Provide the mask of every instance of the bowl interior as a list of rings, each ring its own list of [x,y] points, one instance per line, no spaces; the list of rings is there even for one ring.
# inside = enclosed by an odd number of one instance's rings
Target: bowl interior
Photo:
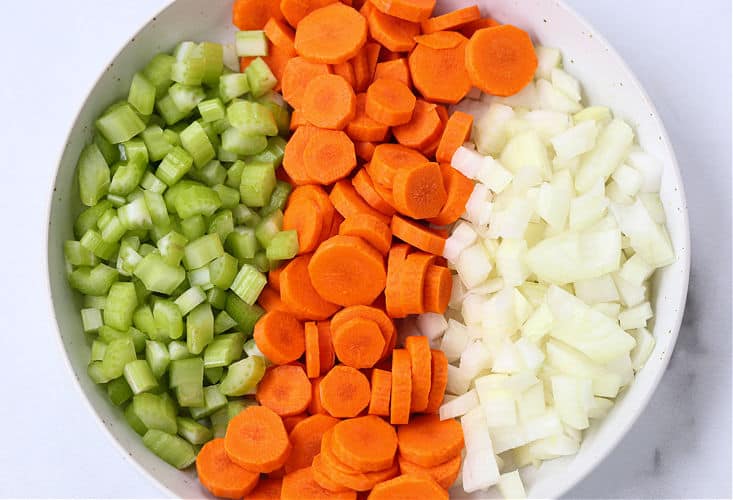
[[[675,158],[662,124],[652,104],[634,76],[615,52],[592,28],[562,3],[555,0],[479,0],[482,11],[505,23],[511,23],[528,30],[536,42],[562,49],[566,69],[581,81],[587,103],[605,104],[633,126],[641,147],[665,163],[661,195],[668,218],[668,227],[678,258],[676,263],[656,274],[653,301],[656,318],[653,330],[657,343],[652,356],[606,418],[589,429],[577,456],[547,462],[538,469],[526,468],[522,472],[530,497],[557,497],[572,487],[609,453],[642,411],[662,375],[673,349],[684,308],[689,270],[689,232],[685,199]],[[230,2],[202,2],[198,0],[177,0],[143,27],[116,56],[102,74],[82,106],[71,130],[60,163],[51,200],[48,240],[48,264],[51,295],[63,346],[71,369],[90,405],[123,453],[171,495],[189,498],[207,496],[191,472],[180,472],[166,465],[144,447],[138,435],[128,427],[121,412],[109,402],[105,393],[86,376],[89,348],[83,333],[78,312],[80,301],[67,285],[64,268],[63,241],[73,238],[73,220],[80,210],[74,172],[76,161],[83,146],[92,138],[94,120],[107,105],[126,96],[131,78],[155,52],[171,50],[180,40],[210,40],[231,44],[234,30],[230,22]],[[438,10],[449,10],[476,1],[458,0],[440,0]]]

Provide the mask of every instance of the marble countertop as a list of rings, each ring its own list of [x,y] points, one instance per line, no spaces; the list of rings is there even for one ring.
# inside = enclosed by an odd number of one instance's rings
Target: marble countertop
[[[40,2],[9,2],[0,18],[0,59],[4,68],[0,92],[5,118],[0,146],[3,155],[0,221],[6,235],[0,248],[1,263],[0,309],[3,319],[3,350],[0,425],[4,432],[0,464],[0,497],[94,497],[141,498],[160,497],[162,493],[114,448],[74,390],[57,344],[53,322],[46,313],[44,276],[46,198],[65,131],[98,72],[131,33],[167,1],[163,0],[48,0]],[[729,0],[705,0],[692,7],[686,0],[567,0],[613,44],[636,73],[657,106],[674,144],[686,187],[692,228],[693,260],[687,312],[670,366],[649,406],[616,450],[589,476],[568,494],[567,498],[730,498],[731,492],[731,276],[731,4]]]

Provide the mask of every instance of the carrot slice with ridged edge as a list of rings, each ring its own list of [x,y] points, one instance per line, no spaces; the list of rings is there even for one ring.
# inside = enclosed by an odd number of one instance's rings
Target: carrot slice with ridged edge
[[[326,64],[310,61],[302,57],[293,57],[285,65],[281,81],[283,98],[295,109],[300,109],[302,105],[302,101],[309,83],[318,76],[331,73],[331,68]]]
[[[298,54],[312,61],[330,64],[336,64],[344,62],[355,56],[367,41],[367,22],[359,12],[352,8],[340,3],[335,3],[313,11],[300,20],[298,24],[295,39],[295,48]]]
[[[405,341],[405,347],[410,355],[411,363],[412,382],[411,409],[412,412],[424,412],[428,404],[431,385],[431,352],[429,342],[427,338],[422,336],[409,336]]]
[[[367,97],[365,93],[360,93],[356,95],[356,111],[354,117],[346,126],[345,131],[353,141],[381,142],[385,140],[389,131],[389,127],[370,118],[366,113],[366,101]]]
[[[377,9],[387,14],[403,19],[414,22],[420,22],[429,18],[432,13],[437,0],[371,0],[371,4]]]
[[[271,367],[267,369],[263,378],[258,385],[256,395],[257,400],[261,405],[269,408],[282,417],[297,415],[305,411],[311,401],[311,384],[303,369],[296,365],[281,365]]]
[[[395,206],[398,212],[416,219],[425,219],[437,216],[443,208],[447,200],[447,196],[440,167],[437,163],[426,163],[420,166],[399,169],[394,176],[393,191]]]
[[[372,82],[367,89],[366,112],[368,116],[377,121],[386,125],[392,126],[401,125],[409,122],[412,117],[416,102],[416,98],[409,88],[402,82],[395,80],[380,79]]]
[[[399,144],[380,144],[376,148],[368,170],[372,180],[385,186],[393,186],[395,174],[400,170],[422,165],[428,162],[427,158],[419,152]]]
[[[375,248],[385,256],[388,252],[392,242],[392,234],[390,228],[382,219],[366,213],[355,215],[346,219],[342,224],[339,230],[339,234],[360,237]]]
[[[398,498],[405,499],[416,499],[447,500],[449,497],[448,492],[430,477],[420,474],[405,474],[376,485],[370,494],[369,500],[390,500]]]
[[[447,384],[448,372],[448,363],[447,358],[443,352],[439,350],[431,350],[431,383],[427,406],[425,409],[425,413],[437,413],[442,403]]]
[[[303,185],[316,183],[308,175],[306,171],[303,159],[304,152],[310,138],[316,134],[318,129],[311,125],[300,125],[290,138],[285,146],[282,167],[296,185]]]
[[[344,364],[358,369],[371,368],[380,358],[385,348],[385,341],[378,324],[370,319],[356,317],[346,321],[333,330],[333,340],[334,348],[337,358]]]
[[[338,212],[345,218],[352,217],[362,213],[366,213],[371,215],[384,221],[385,223],[389,221],[389,217],[374,209],[357,193],[352,184],[347,180],[339,180],[333,187],[329,196],[331,201]]]
[[[390,413],[390,405],[391,385],[392,379],[391,372],[375,368],[372,372],[371,377],[371,395],[368,413],[374,415],[388,417]]]
[[[489,28],[497,26],[500,26],[500,23],[495,20],[491,18],[483,18],[461,25],[458,29],[458,31],[468,38],[471,38],[473,34],[477,31],[481,29]]]
[[[439,139],[443,129],[443,125],[435,105],[427,102],[418,98],[411,121],[403,125],[397,126],[392,129],[393,134],[398,143],[414,149],[421,150],[429,145]]]
[[[329,185],[348,176],[357,164],[356,156],[353,142],[343,131],[319,129],[309,138],[303,153],[303,162],[307,176],[317,182],[324,185]]]
[[[247,500],[280,500],[282,484],[282,480],[274,478],[262,478],[255,489],[246,496]]]
[[[265,313],[257,322],[254,329],[254,338],[258,347],[268,360],[278,364],[287,364],[301,357],[305,350],[304,330],[302,324],[290,313],[278,310]]]
[[[281,0],[279,1],[281,14],[293,28],[297,28],[299,22],[307,15],[314,10],[339,1],[340,0]],[[278,0],[269,0],[272,1],[277,2]]]
[[[297,234],[298,244],[298,254],[303,254],[313,252],[321,241],[320,239],[325,221],[315,201],[306,198],[302,198],[298,200],[293,200],[289,202],[284,212],[283,221],[283,230],[295,230]]]
[[[376,190],[374,184],[366,167],[358,170],[354,177],[352,179],[352,184],[357,192],[372,208],[387,216],[394,215],[395,210]]]
[[[532,79],[537,68],[538,62],[532,42],[527,32],[511,25],[503,25],[479,30],[474,33],[467,45],[465,55],[465,67],[472,83],[484,92],[495,96],[509,96],[515,94],[524,88]]]
[[[356,111],[356,96],[352,87],[342,76],[331,74],[324,74],[316,77],[309,82],[304,93],[302,104],[302,109],[305,119],[314,125],[323,128],[335,130],[341,130],[354,118]]]
[[[303,500],[307,499],[330,500],[356,500],[356,491],[332,492],[322,487],[315,481],[311,467],[307,467],[293,472],[286,475],[283,479],[281,495],[281,500]]]
[[[235,463],[246,470],[253,472],[268,473],[276,470],[284,464],[291,450],[291,446],[281,418],[270,409],[263,406],[248,406],[229,421],[225,437],[225,448],[227,456]]]
[[[337,418],[322,414],[318,414],[306,418],[296,425],[289,434],[289,438],[292,446],[292,450],[289,457],[284,466],[287,473],[310,466],[315,456],[320,453],[321,443],[322,438],[326,431],[332,428],[340,422]]]
[[[455,10],[445,14],[422,21],[421,26],[423,33],[427,34],[440,31],[456,29],[468,23],[481,19],[481,14],[477,5],[473,5],[465,8]]]
[[[402,311],[407,314],[421,314],[425,312],[424,301],[425,276],[430,265],[434,263],[436,256],[431,254],[420,252],[416,252],[409,255],[402,266],[400,281],[399,297],[401,304]]]
[[[440,314],[444,314],[447,309],[451,294],[452,288],[452,276],[450,270],[443,266],[430,265],[425,275],[424,290],[423,299],[425,311]]]
[[[473,116],[469,114],[459,111],[454,111],[448,120],[442,135],[436,155],[436,160],[441,163],[450,163],[457,149],[465,143],[470,137],[473,124]]]
[[[282,14],[280,10],[278,2],[263,2],[260,0],[235,0],[232,7],[232,18],[233,24],[243,31],[252,30],[258,30],[262,29],[270,18],[282,19]]]
[[[289,434],[296,425],[300,422],[310,416],[306,413],[301,413],[301,414],[285,417],[283,417],[283,424],[286,430]]]
[[[317,323],[319,346],[319,364],[321,373],[326,373],[335,365],[335,353],[333,349],[330,325],[330,321],[320,321]]]
[[[320,374],[321,370],[320,365],[320,337],[317,324],[316,322],[306,322],[304,327],[305,333],[305,345],[306,373],[309,378],[317,378]]]
[[[392,338],[396,336],[396,329],[393,321],[382,309],[372,306],[360,305],[344,307],[332,317],[331,324],[334,327],[338,327],[347,321],[354,318],[367,318],[375,322],[379,327],[385,342],[385,350],[382,355],[382,357],[389,355],[387,348],[390,343]]]
[[[446,238],[437,235],[424,226],[395,215],[392,219],[391,228],[394,236],[409,244],[434,255],[442,255]]]
[[[466,96],[472,87],[472,82],[465,65],[466,50],[469,40],[457,33],[449,32],[439,32],[429,35],[425,35],[418,40],[418,44],[409,57],[409,66],[414,86],[426,99],[435,102],[454,104],[458,102]],[[456,46],[449,48],[437,49],[429,47],[424,40],[446,38],[440,33],[450,33],[450,37],[454,38],[459,42]]]
[[[445,462],[459,454],[464,446],[463,433],[460,422],[450,419],[441,421],[438,415],[415,415],[408,425],[403,425],[398,428],[399,453],[406,459],[418,465],[425,467],[433,467]]]
[[[459,455],[445,462],[434,467],[423,467],[413,463],[400,456],[398,458],[401,473],[405,474],[426,475],[430,477],[440,485],[443,489],[449,489],[455,482],[459,473],[461,465],[461,456]]]
[[[310,280],[314,288],[323,299],[332,303],[345,306],[370,304],[384,289],[386,281],[386,271],[382,255],[375,249],[359,237],[337,235],[324,242],[313,255],[308,265]],[[284,302],[291,307],[286,297],[283,295]],[[285,277],[283,274],[283,292]]]
[[[400,283],[401,271],[410,249],[409,245],[403,244],[396,244],[390,250],[388,255],[387,278],[385,293],[386,310],[390,317],[395,318],[403,317],[407,314],[403,311],[400,296]]]
[[[368,406],[370,395],[370,389],[368,379],[359,371],[354,368],[342,365],[337,365],[324,376],[320,383],[320,389],[321,403],[324,409],[331,415],[338,418],[351,418],[355,417]]]
[[[239,499],[253,490],[258,485],[259,474],[255,472],[249,472],[230,460],[225,451],[224,438],[217,438],[206,443],[199,452],[196,459],[196,468],[199,480],[203,486],[213,494],[221,498]]]
[[[392,356],[392,380],[390,410],[390,423],[394,425],[407,424],[410,420],[411,397],[412,391],[411,363],[409,353],[404,349],[394,349]]]
[[[316,291],[308,269],[314,254],[299,256],[288,263],[281,275],[281,298],[290,311],[298,317],[311,320],[318,320],[327,319],[338,310],[339,306],[326,300]],[[303,351],[305,347],[303,342]]]
[[[410,88],[412,84],[409,70],[409,66],[406,58],[400,57],[398,53],[396,59],[380,62],[377,65],[374,77],[376,79],[389,79],[398,80]]]
[[[389,50],[395,52],[409,52],[415,45],[414,37],[420,34],[420,24],[404,20],[384,13],[376,9],[372,9],[367,19],[371,37]]]
[[[323,377],[318,377],[312,381],[312,393],[311,402],[309,406],[308,411],[311,415],[320,414],[328,414],[321,402],[320,387]]]

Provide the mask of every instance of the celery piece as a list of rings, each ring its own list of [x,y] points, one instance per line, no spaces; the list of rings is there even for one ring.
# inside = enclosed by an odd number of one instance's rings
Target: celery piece
[[[99,339],[104,342],[108,344],[115,340],[124,339],[128,339],[132,340],[132,338],[128,331],[121,331],[106,325],[104,325],[99,328],[98,333]]]
[[[259,305],[250,305],[241,300],[237,295],[230,293],[227,298],[226,311],[237,324],[242,332],[246,335],[251,335],[254,329],[254,326],[258,319],[264,314],[264,310]]]
[[[255,388],[264,375],[266,366],[263,358],[258,356],[253,356],[238,361],[230,365],[226,373],[219,386],[219,390],[227,396],[242,396],[251,393]]]
[[[184,190],[190,186],[195,185],[201,185],[193,180],[183,179],[169,188],[164,194],[164,198],[168,211],[173,214],[177,214],[175,207],[175,202],[178,197]]]
[[[183,322],[182,315],[178,306],[172,301],[165,299],[160,299],[155,301],[153,308],[153,313],[157,334],[157,339],[166,336],[171,339],[179,339],[183,334]]]
[[[201,125],[197,122],[192,122],[189,126],[180,133],[180,140],[183,147],[190,155],[193,159],[194,164],[198,167],[202,167],[215,158],[216,154],[209,138]]]
[[[198,286],[193,286],[176,298],[174,302],[178,307],[182,316],[186,316],[190,312],[197,306],[206,300],[206,293]]]
[[[210,187],[221,184],[226,180],[227,170],[224,168],[219,160],[215,159],[209,162],[201,168],[190,172],[190,176]]]
[[[247,135],[253,135],[276,136],[278,133],[278,128],[273,113],[267,106],[254,102],[239,100],[235,100],[228,105],[227,110],[227,118],[232,127]]]
[[[201,57],[189,57],[183,60],[178,60],[173,63],[171,70],[171,79],[175,82],[193,86],[200,85],[202,84],[205,71],[205,60]]]
[[[127,331],[133,341],[135,347],[136,353],[143,353],[145,348],[145,343],[148,337],[144,333],[133,327],[132,327]]]
[[[138,394],[149,391],[157,387],[158,383],[147,361],[143,360],[136,360],[126,364],[124,368],[124,378],[134,394]]]
[[[247,162],[254,163],[264,163],[272,165],[273,169],[279,167],[282,163],[285,148],[287,141],[280,136],[268,137],[268,144],[267,148],[258,154],[247,158]]]
[[[229,417],[228,412],[226,407],[225,407],[212,414],[210,418],[212,426],[212,431],[214,438],[224,438],[225,436],[229,421]]]
[[[187,244],[184,250],[184,255],[183,260],[184,266],[188,269],[196,269],[204,266],[215,259],[225,254],[225,251],[217,234],[207,234]]]
[[[291,117],[290,113],[286,106],[280,105],[273,102],[265,102],[264,105],[270,109],[276,122],[279,134],[286,135],[289,133]]]
[[[260,356],[266,359],[258,347],[254,338],[253,338],[244,343],[244,351],[247,356]]]
[[[180,146],[180,140],[178,132],[171,129],[164,129],[163,133],[166,139],[173,146]]]
[[[126,200],[128,203],[136,200],[140,198],[144,197],[144,191],[138,186],[137,186],[133,188],[133,190],[126,196]]]
[[[82,308],[81,311],[81,318],[83,330],[86,333],[96,333],[101,326],[103,325],[102,312],[100,309],[92,308]]]
[[[148,429],[154,429],[173,433],[177,432],[176,415],[176,411],[175,406],[170,404],[167,399],[163,396],[145,392],[133,396],[132,404],[134,413],[144,426]]]
[[[103,361],[105,350],[106,352],[107,343],[97,339],[94,339],[92,343],[91,348],[90,361],[94,362],[95,361]]]
[[[122,241],[118,255],[117,268],[121,275],[131,276],[137,266],[142,259],[142,256],[128,243],[127,238]]]
[[[198,53],[203,57],[205,66],[204,69],[203,82],[209,85],[216,85],[224,67],[223,62],[223,48],[221,44],[212,42],[201,42],[198,47]]]
[[[296,230],[290,230],[288,231],[282,231],[275,235],[266,250],[266,255],[269,260],[286,260],[294,258],[297,254],[299,249],[298,242],[298,236]]]
[[[199,357],[191,357],[191,358],[172,360],[169,366],[169,387],[174,388],[182,384],[203,384],[203,367],[204,369],[203,359]]]
[[[106,295],[99,296],[89,295],[85,295],[83,299],[83,307],[88,308],[96,308],[102,310],[106,307]]]
[[[95,131],[93,140],[94,144],[96,144],[108,165],[112,165],[120,159],[120,152],[118,146],[114,144],[112,144],[104,138],[99,131]]]
[[[144,200],[150,214],[153,226],[163,228],[168,228],[170,225],[170,220],[163,196],[161,194],[150,191],[144,191]]]
[[[128,164],[132,163],[142,165],[144,173],[144,168],[149,161],[149,155],[144,140],[141,138],[134,138],[128,141],[125,141],[122,145],[125,155],[125,160]]]
[[[123,374],[124,367],[128,362],[136,360],[135,347],[131,338],[125,337],[110,342],[106,348],[104,358],[102,361],[102,370],[105,375],[111,379],[119,377]]]
[[[172,148],[172,144],[169,142],[160,126],[156,125],[149,125],[142,133],[141,135],[147,149],[150,161],[156,162],[161,160]]]
[[[149,337],[153,339],[156,339],[157,330],[152,312],[152,310],[148,304],[143,304],[137,308],[133,315],[133,325]]]
[[[107,196],[107,200],[108,200],[112,203],[113,207],[118,208],[124,205],[127,201],[125,197],[117,195],[109,194]]]
[[[204,373],[205,379],[209,382],[213,384],[218,383],[221,379],[223,375],[224,369],[223,367],[218,367],[216,368],[205,368]],[[206,391],[206,387],[204,390]]]
[[[194,356],[189,352],[185,343],[180,341],[171,341],[168,345],[168,349],[170,360],[172,361],[190,358]]]
[[[143,73],[147,78],[156,88],[156,97],[159,98],[164,95],[171,83],[171,68],[176,59],[169,54],[159,53],[152,58],[146,66]]]
[[[184,269],[178,266],[174,266],[167,263],[162,256],[156,253],[150,253],[143,258],[135,269],[134,275],[141,280],[147,289],[153,292],[169,294],[175,290],[186,278]]]
[[[193,57],[202,57],[198,50],[198,47],[196,43],[192,41],[183,41],[176,45],[173,51],[173,55],[177,61],[181,61]]]
[[[145,354],[145,358],[150,367],[153,374],[156,378],[160,378],[166,371],[170,362],[170,356],[166,345],[161,342],[152,340],[147,340],[146,343]]]
[[[246,74],[240,73],[230,73],[219,77],[219,93],[222,101],[226,103],[250,91],[248,78]]]
[[[227,405],[227,414],[229,421],[235,417],[242,411],[248,407],[258,404],[252,399],[243,398],[245,399],[234,399],[229,401]]]
[[[240,159],[240,156],[236,153],[228,151],[221,146],[221,143],[217,153],[217,159],[222,162],[227,162],[231,163],[235,162]]]
[[[82,246],[78,241],[69,240],[64,242],[64,252],[67,262],[75,266],[92,266],[98,263],[97,257],[90,251]]]
[[[235,34],[235,47],[237,56],[242,57],[249,57],[268,56],[268,42],[263,30],[253,30],[251,31],[240,31]]]
[[[106,222],[101,228],[101,232],[100,236],[105,243],[112,244],[119,242],[123,235],[126,233],[127,229],[122,222],[117,216],[114,216]]]
[[[210,124],[213,131],[218,135],[231,126],[225,117],[215,121]],[[231,161],[237,161],[236,160]],[[226,160],[221,160],[224,161]]]
[[[221,310],[215,318],[214,329],[215,334],[220,334],[229,330],[237,326],[237,322],[225,311],[227,310]],[[226,301],[223,307],[226,308]]]
[[[267,138],[265,135],[247,134],[234,127],[230,127],[221,134],[222,149],[238,155],[246,156],[255,155],[265,150],[267,146]]]
[[[239,204],[240,200],[240,194],[238,190],[230,187],[223,184],[217,184],[211,188],[218,194],[222,204],[222,208],[229,209],[234,209]]]
[[[138,251],[141,256],[144,257],[152,253],[157,253],[156,251],[156,247],[148,243],[143,243],[140,247]]]
[[[244,162],[240,160],[236,160],[229,168],[227,171],[227,179],[225,183],[228,187],[239,190],[239,187],[241,183],[241,177],[245,166]]]
[[[247,78],[250,93],[256,98],[261,96],[272,90],[277,84],[277,79],[272,72],[269,67],[262,58],[258,57],[251,62],[245,71]]]
[[[144,74],[137,72],[133,77],[128,95],[128,101],[133,108],[139,113],[143,115],[150,115],[153,111],[156,93],[156,88]]]
[[[146,171],[147,160],[144,162],[130,162],[120,165],[112,178],[109,188],[110,194],[122,196],[126,196],[132,193],[135,188],[139,185]]]
[[[94,206],[103,197],[107,194],[110,184],[110,170],[103,155],[95,143],[86,146],[81,153],[77,165],[77,175],[81,202],[87,206]]]
[[[204,122],[215,122],[226,117],[226,111],[220,98],[216,98],[208,99],[203,101],[198,104],[198,110]]]
[[[125,419],[132,429],[137,433],[142,436],[148,431],[145,425],[142,421],[137,415],[134,410],[134,404],[130,402],[125,409],[124,413]]]
[[[175,198],[174,203],[176,213],[183,219],[198,215],[210,216],[221,207],[221,201],[214,190],[201,184],[193,183],[183,188]]]
[[[76,238],[81,238],[88,230],[96,227],[98,220],[102,214],[113,207],[111,202],[107,200],[102,200],[95,205],[85,209],[77,218],[74,224],[74,233]]]
[[[227,237],[234,229],[234,222],[231,210],[221,210],[214,214],[210,221],[208,231],[211,234],[218,234],[220,241],[226,241]]]
[[[181,221],[181,229],[185,237],[190,241],[195,240],[205,235],[206,229],[206,223],[205,218],[201,215],[195,215]]]
[[[258,224],[255,229],[255,234],[259,243],[265,248],[267,248],[274,237],[282,230],[283,218],[283,213],[279,210],[275,210],[263,218]]]
[[[207,347],[204,353],[204,368],[227,367],[242,356],[244,341],[244,336],[240,333],[233,333],[231,334],[217,335]]]
[[[166,124],[170,126],[175,124],[188,117],[192,110],[178,109],[171,95],[166,95],[156,102],[156,110],[160,113]],[[177,135],[176,133],[176,142],[178,142]],[[164,131],[168,133],[168,130]]]
[[[121,406],[131,399],[133,396],[133,391],[124,377],[120,377],[110,381],[107,385],[107,391],[109,399],[117,406]]]
[[[159,165],[155,175],[161,180],[169,186],[176,184],[191,168],[193,164],[193,158],[187,151],[180,147],[174,146],[171,150],[163,159]]]
[[[113,144],[121,143],[130,139],[141,132],[145,129],[145,124],[128,103],[124,103],[117,106],[114,106],[107,110],[95,123],[97,128],[107,141]]]
[[[150,212],[144,198],[138,198],[123,206],[118,209],[118,216],[123,226],[128,230],[143,229],[147,229],[151,228],[153,224]]]
[[[292,190],[292,186],[286,182],[278,180],[266,206],[261,209],[261,212],[264,217],[277,210],[284,210],[289,196]]]
[[[238,263],[237,258],[225,252],[224,254],[212,261],[209,265],[209,274],[211,282],[213,285],[221,289],[228,289],[232,284],[237,274],[238,268]]]
[[[226,249],[235,257],[241,260],[254,258],[255,255],[259,247],[258,244],[254,229],[240,226],[235,228],[233,232],[229,234],[226,243]]]
[[[188,272],[188,279],[189,283],[192,287],[196,286],[201,288],[204,291],[210,290],[214,285],[211,283],[210,278],[209,267],[202,267]]]
[[[256,302],[262,290],[267,283],[267,278],[253,266],[244,263],[230,287],[230,289],[246,303],[251,306]]]
[[[175,231],[171,231],[157,241],[157,246],[161,256],[166,263],[173,266],[178,266],[183,258],[185,245],[189,242],[187,238],[181,234]]]
[[[87,367],[87,373],[90,378],[94,383],[99,384],[105,384],[114,378],[107,375],[103,368],[103,361],[92,361]]]
[[[83,294],[88,295],[106,295],[113,283],[117,281],[118,277],[118,271],[101,263],[92,268],[88,267],[81,267],[73,271],[68,278],[71,286]]]
[[[227,399],[220,390],[218,385],[203,387],[204,403],[200,408],[190,408],[189,411],[191,415],[194,419],[199,419],[204,418],[214,413],[227,405]]]
[[[175,83],[169,88],[168,93],[176,107],[182,111],[188,113],[194,110],[200,102],[205,99],[205,91],[199,86],[194,86],[184,85],[180,83]]]
[[[212,307],[216,309],[221,310],[225,309],[226,305],[227,292],[223,289],[215,287],[212,287],[207,293],[207,301]]]
[[[106,301],[106,307],[104,311],[104,323],[113,328],[120,330],[128,330],[132,325],[133,315],[137,306],[137,298],[134,285],[129,282],[118,282],[111,286]]]
[[[212,439],[213,435],[211,429],[199,423],[192,419],[184,417],[177,417],[178,434],[191,444],[196,445],[201,445]]]
[[[236,224],[243,224],[248,227],[255,228],[260,222],[262,218],[259,214],[250,208],[243,204],[239,204],[238,206],[233,209],[233,213],[235,220]]]
[[[180,384],[173,389],[179,406],[189,408],[199,408],[205,404],[203,387],[202,383],[184,383]]]
[[[187,441],[175,435],[152,429],[147,431],[143,437],[143,442],[147,448],[160,458],[177,469],[185,469],[194,463],[196,458],[196,453],[194,447]]]
[[[187,330],[186,337],[188,350],[193,354],[200,354],[209,343],[213,340],[214,334],[214,317],[210,305],[207,301],[195,307],[187,316],[186,325]]]
[[[262,207],[266,206],[274,190],[277,181],[274,170],[271,165],[263,164],[251,164],[244,167],[242,174],[240,186],[240,195],[242,203],[250,207]]]
[[[244,263],[254,266],[258,271],[262,273],[266,273],[275,268],[279,267],[279,261],[275,260],[271,261],[267,256],[265,250],[261,250],[256,253],[254,258],[249,261]]]
[[[167,185],[159,179],[150,171],[146,171],[141,181],[140,185],[144,190],[162,194],[166,191]],[[166,153],[170,150],[166,150]]]

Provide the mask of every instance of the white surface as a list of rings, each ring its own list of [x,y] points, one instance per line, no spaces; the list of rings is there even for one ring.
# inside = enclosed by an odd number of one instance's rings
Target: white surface
[[[11,151],[4,166],[2,223],[14,240],[1,253],[4,264],[2,296],[6,361],[0,372],[3,376],[1,426],[8,430],[0,460],[0,496],[155,497],[161,493],[121,457],[81,403],[79,394],[71,387],[44,303],[43,271],[46,198],[62,139],[77,107],[105,63],[133,31],[165,2],[159,0],[116,2],[75,0],[63,2],[43,2],[39,18],[39,2],[22,8],[18,1],[3,15],[0,38],[4,64],[17,78],[0,86],[0,96],[11,119],[4,127],[0,151]],[[726,497],[730,495],[730,56],[730,2],[709,0],[691,11],[683,1],[665,2],[663,13],[653,1],[570,1],[613,43],[644,84],[662,115],[674,144],[686,184],[695,256],[688,314],[671,367],[651,405],[618,449],[569,497]],[[697,94],[718,105],[703,113]],[[19,208],[25,212],[24,220],[18,221]]]

